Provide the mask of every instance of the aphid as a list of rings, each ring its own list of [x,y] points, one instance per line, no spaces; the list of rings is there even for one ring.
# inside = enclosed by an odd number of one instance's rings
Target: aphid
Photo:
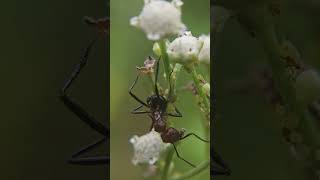
[[[211,148],[210,152],[211,160],[211,164],[212,164],[210,172],[211,175],[229,175],[231,174],[231,170],[218,153],[212,148]]]
[[[72,112],[81,120],[89,126],[94,130],[103,136],[103,137],[81,149],[72,155],[68,162],[72,164],[83,165],[109,164],[110,160],[108,155],[101,156],[83,157],[79,157],[83,154],[100,145],[104,142],[107,142],[109,138],[109,129],[100,122],[98,121],[67,94],[69,88],[75,80],[87,63],[90,51],[96,40],[93,40],[84,50],[82,55],[78,64],[76,64],[75,68],[72,73],[67,79],[64,85],[61,90],[60,94],[60,98],[67,108]]]
[[[175,143],[192,135],[202,141],[209,143],[210,142],[201,138],[197,135],[193,133],[190,133],[184,136],[184,130],[178,130],[172,127],[167,127],[166,120],[167,116],[179,117],[183,117],[179,110],[175,107],[175,112],[173,113],[167,112],[167,108],[169,101],[163,96],[159,94],[159,91],[157,86],[159,70],[160,57],[156,64],[155,81],[154,88],[155,94],[149,96],[145,102],[140,99],[131,92],[137,82],[140,75],[140,72],[136,78],[129,90],[129,94],[138,102],[142,104],[136,108],[131,112],[134,114],[148,114],[152,121],[150,131],[153,127],[156,132],[160,133],[162,139],[164,143],[171,143],[174,148],[178,158],[184,161],[193,167],[196,167],[194,165],[180,156],[174,143]],[[143,107],[149,108],[149,110],[143,111],[137,111]],[[172,90],[170,86],[169,92]]]

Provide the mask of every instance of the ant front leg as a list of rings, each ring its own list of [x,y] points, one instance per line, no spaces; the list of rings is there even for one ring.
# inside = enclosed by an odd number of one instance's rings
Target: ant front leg
[[[147,104],[140,99],[134,94],[133,95],[132,90],[136,84],[139,78],[140,74],[141,73],[139,73],[136,78],[129,90],[129,94],[138,102],[144,106],[147,107],[149,107]],[[139,109],[141,108],[136,108]]]
[[[175,107],[175,113],[168,113],[167,115],[174,117],[182,117],[182,115],[180,111],[179,111],[177,107]]]
[[[79,156],[98,146],[108,139],[105,137],[103,137],[95,142],[83,148],[79,151],[73,154],[68,162],[71,164],[84,165],[95,165],[104,164],[108,164],[110,163],[110,159],[109,156],[104,156],[86,157],[77,157]]]
[[[69,78],[67,80],[65,84],[61,90],[60,98],[69,110],[79,117],[79,118],[93,129],[106,137],[109,137],[109,131],[103,124],[98,121],[91,115],[87,112],[76,102],[67,95],[67,91],[72,84],[75,80],[81,71],[85,66],[87,64],[89,53],[95,41],[95,40],[91,42],[87,48],[85,48],[84,53],[81,57],[80,61],[76,66],[73,72]]]
[[[131,111],[132,114],[143,114],[150,113],[150,111],[137,111],[140,109],[145,105],[141,105]]]

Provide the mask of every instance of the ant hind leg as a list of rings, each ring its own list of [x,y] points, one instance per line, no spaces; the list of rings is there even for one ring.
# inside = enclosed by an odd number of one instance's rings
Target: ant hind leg
[[[94,39],[89,45],[86,49],[85,47],[84,53],[81,57],[80,61],[76,66],[70,77],[69,76],[60,93],[60,98],[61,100],[69,110],[78,116],[80,120],[81,120],[91,127],[93,129],[101,134],[105,136],[109,136],[109,131],[103,124],[98,121],[91,115],[83,109],[80,105],[67,95],[67,91],[72,84],[78,76],[87,63],[88,59],[89,53],[95,41]]]
[[[172,143],[173,146],[177,155],[177,157],[185,162],[195,168],[196,166],[191,163],[180,156],[175,145]]]
[[[197,135],[193,133],[190,133],[186,135],[179,140],[181,140],[186,138],[192,135],[199,139],[200,140],[204,142],[209,143],[210,141],[204,139]]]
[[[105,164],[109,164],[110,162],[110,157],[108,156],[103,156],[85,157],[77,157],[87,152],[103,143],[103,142],[107,140],[107,139],[108,138],[104,137],[102,138],[87,146],[86,146],[78,151],[72,155],[68,162],[68,163],[72,164],[83,165],[94,165]]]
[[[213,167],[211,169],[211,174],[214,175],[230,175],[231,173],[231,171],[227,164],[226,164],[219,154],[212,149],[211,150],[211,158],[213,161],[211,162],[213,162],[220,166],[221,167],[214,166],[213,164]]]

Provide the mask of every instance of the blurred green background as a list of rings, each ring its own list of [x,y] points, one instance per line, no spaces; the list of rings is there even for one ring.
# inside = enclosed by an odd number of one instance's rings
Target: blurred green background
[[[218,117],[215,129],[215,146],[233,170],[231,177],[217,177],[214,179],[226,180],[305,180],[299,167],[291,155],[287,145],[283,143],[279,124],[279,120],[265,101],[264,97],[256,93],[244,94],[232,93],[230,89],[234,80],[241,80],[246,78],[253,64],[262,65],[266,63],[266,59],[261,47],[257,41],[251,38],[245,30],[240,26],[236,20],[231,20],[225,25],[225,30],[221,35],[217,49],[216,55],[215,68],[213,72],[216,78],[217,102]],[[302,1],[294,0],[292,1],[284,0],[280,15],[276,20],[276,26],[278,31],[285,36],[297,47],[306,63],[311,65],[318,69],[320,68],[320,23],[319,19],[320,15],[320,2],[310,0]],[[240,6],[245,6],[249,0],[245,1],[219,1],[235,7]]]
[[[142,172],[139,166],[134,166],[131,162],[133,155],[133,148],[128,140],[134,135],[140,136],[148,132],[151,121],[146,115],[134,115],[129,112],[139,104],[129,96],[128,91],[137,74],[136,66],[142,66],[145,59],[148,55],[153,55],[152,48],[152,42],[148,40],[143,32],[129,25],[130,18],[139,14],[143,6],[143,0],[133,0],[129,1],[123,0],[111,1],[111,50],[111,58],[110,65],[111,77],[110,86],[111,90],[110,95],[110,106],[111,116],[110,120],[111,132],[111,179],[119,180],[122,179],[142,179]],[[209,0],[195,1],[185,0],[182,9],[182,17],[183,21],[196,37],[203,33],[208,34],[210,30],[210,4]],[[179,101],[177,104],[183,114],[184,118],[170,118],[177,129],[186,128],[188,132],[194,132],[203,137],[200,119],[201,117],[193,96],[188,92],[183,92],[179,94]],[[203,154],[205,144],[193,137],[182,142],[178,148],[182,156],[197,165],[206,158]],[[144,100],[153,90],[146,78],[141,78],[133,92]],[[189,165],[175,158],[176,171],[186,171],[190,169]],[[209,179],[208,170],[204,173],[194,178],[200,180]],[[190,75],[183,72],[179,78],[184,79],[191,79]],[[163,82],[162,86],[167,86]],[[162,80],[164,76],[160,76]]]
[[[79,60],[81,51],[95,35],[95,31],[86,26],[82,21],[83,16],[103,17],[108,13],[106,0],[91,1],[87,0],[23,1],[1,1],[1,51],[0,55],[1,63],[1,111],[0,139],[1,169],[0,180],[20,180],[24,179],[43,180],[65,180],[76,179],[80,180],[97,179],[108,179],[108,166],[101,166],[81,167],[67,164],[67,160],[73,152],[90,143],[101,136],[94,132],[64,107],[58,98],[59,91],[74,66]],[[108,46],[105,40],[99,40],[94,48],[90,57],[89,65],[84,71],[71,89],[70,94],[80,102],[87,109],[105,124],[108,117],[107,110],[107,82]],[[106,151],[107,147],[102,145],[101,153]]]

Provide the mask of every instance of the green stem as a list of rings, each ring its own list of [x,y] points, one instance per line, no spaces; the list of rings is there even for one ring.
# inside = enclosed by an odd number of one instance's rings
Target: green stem
[[[182,174],[182,175],[170,178],[169,180],[183,180],[188,179],[200,173],[206,169],[208,166],[209,168],[210,162],[210,160],[210,159],[203,162],[195,168],[192,169],[184,174]]]
[[[166,76],[166,77],[169,83],[170,68],[170,64],[168,55],[166,51],[166,45],[165,40],[162,40],[157,43],[159,44],[161,51],[161,56],[164,64],[164,68]]]
[[[171,146],[168,151],[166,156],[164,168],[162,172],[162,176],[161,179],[163,180],[167,180],[169,175],[169,169],[172,162],[172,159],[174,154],[174,150],[173,146]]]

